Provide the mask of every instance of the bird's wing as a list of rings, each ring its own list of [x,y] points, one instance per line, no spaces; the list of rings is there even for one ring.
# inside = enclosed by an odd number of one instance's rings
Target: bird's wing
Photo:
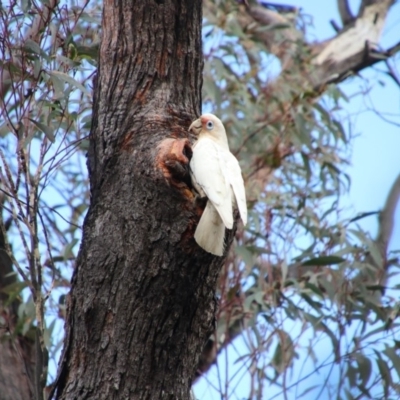
[[[224,171],[226,171],[226,178],[233,190],[242,221],[246,226],[247,220],[247,208],[245,190],[240,166],[237,160],[233,154],[229,152],[224,152],[224,162],[225,164]]]
[[[228,229],[232,229],[233,225],[232,195],[231,186],[226,178],[227,174],[225,170],[224,156],[225,150],[211,139],[203,137],[197,141],[193,149],[193,155],[190,164],[192,177],[196,182],[194,186],[198,185],[204,192],[209,200],[217,210],[224,224]]]

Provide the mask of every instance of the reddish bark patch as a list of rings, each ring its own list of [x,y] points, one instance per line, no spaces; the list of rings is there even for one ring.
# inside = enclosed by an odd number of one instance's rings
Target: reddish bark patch
[[[137,91],[134,97],[134,102],[136,102],[141,105],[145,104],[147,100],[147,95],[149,94],[151,87],[153,83],[153,79],[151,78],[150,78],[145,82],[144,86],[137,90]]]
[[[168,50],[164,50],[161,55],[159,63],[159,67],[158,72],[160,77],[162,77],[166,76],[167,64],[169,57]]]
[[[195,241],[194,238],[194,234],[197,226],[198,220],[193,219],[193,218],[189,220],[189,223],[187,228],[183,233],[181,237],[181,245],[184,250],[187,254],[192,254],[198,250],[198,246]]]
[[[156,159],[156,168],[160,170],[170,185],[180,190],[184,196],[191,200],[192,200],[194,196],[191,190],[192,185],[191,184],[189,169],[189,164],[192,153],[192,149],[188,139],[180,139],[166,138],[159,144]]]
[[[122,140],[121,147],[123,150],[127,150],[129,149],[131,144],[131,140],[133,136],[133,132],[132,131],[128,133],[127,133]]]

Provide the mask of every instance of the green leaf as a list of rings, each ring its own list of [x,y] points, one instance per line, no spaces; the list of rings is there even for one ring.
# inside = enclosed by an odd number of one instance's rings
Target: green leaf
[[[78,243],[79,240],[75,238],[65,247],[63,255],[65,260],[72,258],[76,257],[75,256],[72,250],[74,246]]]
[[[317,385],[314,385],[307,388],[299,395],[298,394],[298,399],[299,399],[305,396],[305,395],[318,388],[320,391],[320,387],[317,383]],[[309,399],[309,397],[306,398]]]
[[[76,46],[78,53],[79,56],[89,59],[97,61],[98,56],[99,46],[98,44],[94,44],[96,45],[88,46],[78,45]]]
[[[25,126],[21,121],[17,126],[17,132],[18,138],[22,139],[25,131]]]
[[[248,249],[246,246],[236,246],[235,249],[236,254],[240,256],[245,264],[250,267],[252,267],[254,262],[253,255]]]
[[[329,113],[322,105],[318,103],[314,103],[313,106],[316,110],[320,113],[321,117],[325,122],[330,123],[331,119],[331,115]]]
[[[371,211],[373,212],[368,212],[360,213],[355,217],[350,220],[349,223],[354,222],[361,219],[368,217],[372,215],[375,215],[380,214],[380,211]]]
[[[282,282],[284,282],[285,283],[288,272],[288,266],[286,261],[284,261],[286,260],[282,261],[281,266],[282,278]]]
[[[303,266],[323,266],[341,263],[347,260],[337,256],[320,256],[322,257],[313,258],[306,261],[301,264]]]
[[[4,137],[10,133],[11,131],[8,125],[6,124],[8,123],[2,123],[4,124],[0,125],[0,137]]]
[[[324,294],[323,293],[317,286],[310,282],[306,282],[304,287],[310,290],[317,295],[322,298],[324,298]]]
[[[64,81],[55,75],[53,74],[54,75],[50,75],[50,79],[49,79],[52,85],[54,92],[54,96],[53,100],[60,100],[64,98],[65,96],[64,89],[65,85]],[[60,109],[60,108],[57,101],[57,103],[53,101],[54,106],[52,107],[56,109]]]
[[[311,166],[310,168],[310,163],[308,155],[303,152],[301,152],[301,156],[304,164],[304,167],[306,171],[306,178],[307,182],[309,182],[312,175]]]
[[[362,381],[362,385],[364,388],[367,384],[370,378],[372,371],[372,364],[369,358],[365,357],[362,353],[356,353],[355,356],[358,365],[359,375]]]
[[[38,129],[44,133],[49,140],[53,143],[55,142],[55,137],[53,129],[41,123],[30,118],[29,119],[30,121],[35,124]]]
[[[383,295],[386,289],[386,287],[381,285],[366,285],[365,288],[372,291],[380,291],[381,295]]]
[[[394,369],[397,373],[397,374],[400,379],[400,358],[396,352],[396,350],[394,347],[390,347],[386,345],[386,347],[384,351],[383,352],[390,360],[392,363],[394,367]]]
[[[343,143],[347,144],[347,138],[344,129],[342,125],[339,121],[335,120],[332,121],[338,132],[340,137],[341,140],[342,138]]]
[[[56,319],[53,319],[53,320],[47,328],[47,326],[45,327],[43,337],[45,345],[47,349],[50,349],[51,345],[51,340],[54,329],[56,323]]]
[[[272,360],[272,364],[278,373],[281,373],[290,366],[293,360],[295,354],[294,349],[293,342],[289,334],[279,328],[277,331],[279,341],[275,349],[274,355]]]
[[[276,30],[289,29],[291,28],[291,25],[286,23],[277,23],[275,24],[270,24],[262,26],[259,26],[259,24],[255,30],[255,31],[260,32],[264,32]]]
[[[41,51],[40,47],[37,43],[30,39],[27,39],[25,43],[25,48],[30,50],[34,53],[40,55]]]
[[[28,283],[23,281],[16,281],[18,282],[14,282],[0,289],[0,292],[5,293],[10,296],[16,297],[14,294],[18,294],[17,295],[25,288],[28,287]]]
[[[320,313],[321,312],[320,309],[321,309],[323,305],[324,304],[313,300],[309,295],[303,292],[302,294],[301,292],[301,297],[314,309],[318,312]]]
[[[40,46],[34,41],[30,39],[27,39],[24,45],[26,50],[30,51],[33,53],[41,56],[47,60],[51,60],[50,59]]]
[[[25,303],[21,303],[18,308],[18,317],[21,319],[28,318],[31,322],[35,319],[36,315],[36,311],[34,302],[30,299]]]
[[[378,351],[374,350],[374,352],[377,357],[376,361],[382,380],[385,396],[384,398],[387,398],[388,390],[392,383],[392,379],[391,374],[386,362],[384,361]]]
[[[36,80],[38,78],[41,71],[42,65],[40,59],[35,59],[34,62],[34,68],[33,75]]]
[[[65,73],[58,71],[47,71],[48,74],[52,76],[56,77],[61,80],[80,90],[86,94],[91,96],[91,93],[79,82],[72,77]]]
[[[29,0],[21,0],[21,7],[23,11],[23,12],[27,12],[32,6],[32,2]]]

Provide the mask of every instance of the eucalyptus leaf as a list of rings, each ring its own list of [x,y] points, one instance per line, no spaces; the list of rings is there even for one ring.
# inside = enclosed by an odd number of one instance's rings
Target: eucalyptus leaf
[[[54,143],[55,142],[55,138],[54,131],[52,128],[30,118],[29,119],[30,121],[35,124],[37,128],[44,133],[49,140]]]
[[[321,266],[332,265],[341,263],[345,261],[346,260],[342,258],[337,256],[321,256],[304,261],[301,265],[304,266]]]
[[[71,86],[80,90],[84,93],[90,96],[90,92],[79,82],[69,75],[65,73],[58,71],[52,70],[54,71],[46,71],[48,74],[59,79],[64,82],[70,84]]]

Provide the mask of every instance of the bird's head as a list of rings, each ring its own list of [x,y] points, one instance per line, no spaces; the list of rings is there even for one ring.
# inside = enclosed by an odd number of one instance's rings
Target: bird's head
[[[207,113],[202,115],[201,117],[194,121],[192,123],[189,128],[189,132],[193,133],[198,137],[201,135],[205,135],[209,136],[215,140],[216,140],[222,144],[227,144],[227,140],[226,133],[224,126],[220,119],[215,116],[215,115]]]

